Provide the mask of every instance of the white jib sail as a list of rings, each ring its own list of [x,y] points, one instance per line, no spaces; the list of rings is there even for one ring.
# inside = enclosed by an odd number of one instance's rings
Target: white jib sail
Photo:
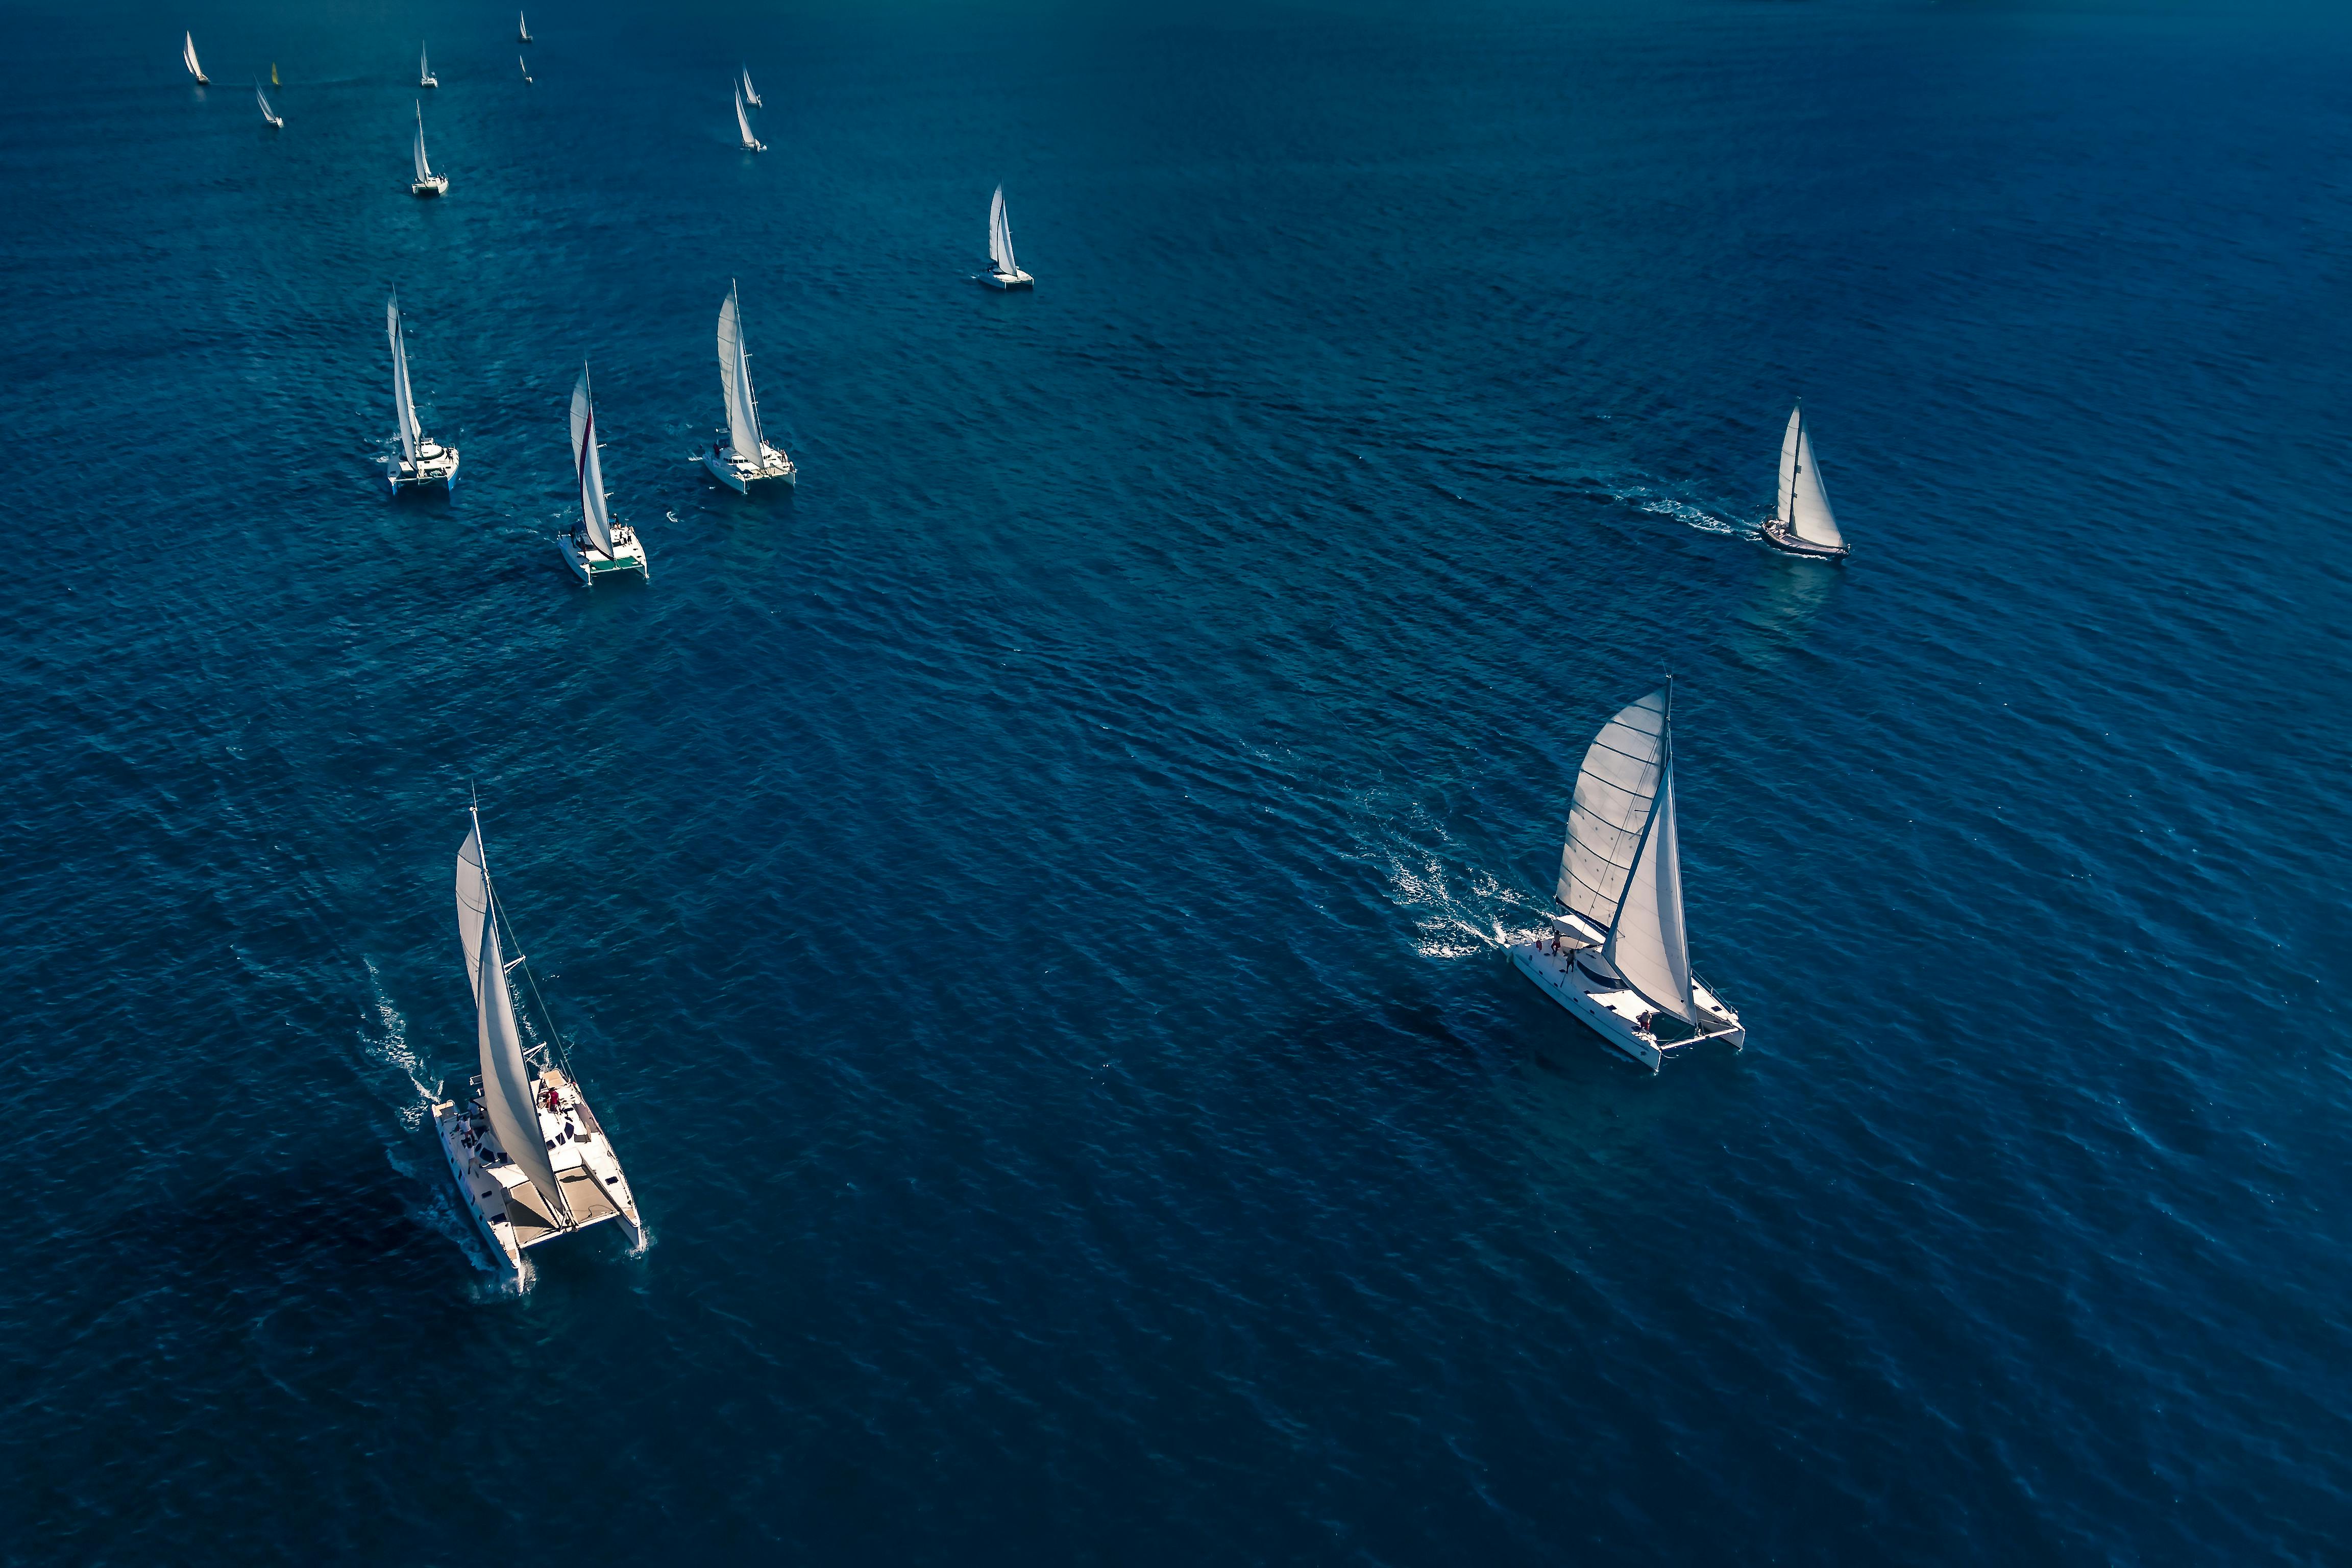
[[[992,198],[990,218],[990,254],[996,271],[1003,276],[1013,276],[1019,271],[1011,239],[1008,215],[1003,189],[1000,184]]]
[[[422,126],[420,103],[416,109],[417,121],[416,132],[413,151],[415,177],[418,182],[425,182],[433,178],[428,161],[424,131]]]
[[[757,150],[758,143],[749,125],[740,88],[737,87],[734,97],[734,107],[743,150]]]
[[[417,460],[417,451],[422,434],[415,411],[413,395],[404,350],[404,335],[395,296],[387,302],[387,332],[393,355],[394,397],[399,436],[404,456],[412,465]]]
[[[1833,549],[1844,545],[1814,458],[1801,406],[1793,410],[1786,431],[1781,454],[1778,516],[1803,542]]]
[[[1647,1002],[1689,1023],[1697,1024],[1685,930],[1670,751],[1646,836],[1639,850],[1602,955]]]
[[[527,43],[530,41],[527,25],[527,20],[523,13],[518,11],[519,40]]]
[[[610,515],[603,486],[588,371],[583,367],[583,374],[576,385],[571,404],[570,423],[576,473],[580,482],[584,526],[593,547],[609,558],[613,553]]]
[[[456,866],[455,890],[458,922],[469,981],[478,1008],[479,958],[482,934],[489,906],[489,890],[478,816],[466,840],[460,845]]]
[[[748,74],[748,68],[743,68],[741,73],[741,81],[742,94],[746,101],[755,107],[762,106],[761,100],[757,93]]]
[[[738,291],[730,282],[730,293],[722,302],[718,321],[717,344],[726,403],[730,443],[735,452],[755,463],[761,460],[763,444],[740,328]]]
[[[193,43],[192,33],[185,33],[184,37],[184,62],[186,68],[193,77],[202,79],[203,73]]]
[[[1575,784],[1557,891],[1560,903],[1605,931],[1614,923],[1652,813],[1664,765],[1669,689],[1661,688],[1626,707],[1603,726],[1588,750]]]
[[[499,1144],[538,1191],[547,1217],[562,1222],[570,1217],[541,1133],[495,918],[484,918],[475,969],[483,1105],[489,1126]]]

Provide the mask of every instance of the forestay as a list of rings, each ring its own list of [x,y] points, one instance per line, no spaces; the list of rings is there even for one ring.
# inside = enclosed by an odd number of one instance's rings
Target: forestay
[[[404,455],[412,465],[417,461],[421,428],[415,416],[411,384],[404,350],[404,334],[395,296],[387,302],[387,332],[393,355],[394,396],[399,435]]]
[[[740,329],[739,294],[731,280],[730,295],[722,301],[718,321],[717,344],[732,448],[739,455],[757,463],[761,458],[763,441]]]
[[[586,532],[595,550],[609,557],[613,552],[611,521],[601,474],[588,371],[583,367],[583,374],[576,385],[571,405],[570,426]]]
[[[1780,464],[1778,515],[1802,542],[1828,548],[1841,548],[1844,545],[1819,473],[1800,406],[1793,410],[1784,437]]]
[[[1009,217],[1002,184],[994,191],[990,216],[990,254],[996,271],[1001,275],[1010,277],[1019,272],[1010,235]]]

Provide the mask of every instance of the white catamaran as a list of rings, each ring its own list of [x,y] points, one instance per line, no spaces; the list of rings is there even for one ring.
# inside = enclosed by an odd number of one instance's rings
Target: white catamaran
[[[728,423],[701,460],[718,479],[740,493],[748,494],[749,482],[777,479],[796,486],[796,467],[788,455],[764,441],[741,332],[738,290],[730,279],[730,291],[720,305],[718,321],[717,346]]]
[[[560,1051],[544,1043],[524,1046],[509,973],[524,960],[506,957],[499,903],[488,872],[478,809],[457,858],[455,888],[459,932],[477,1012],[479,1073],[470,1081],[471,1099],[436,1094],[431,1109],[442,1147],[465,1205],[488,1241],[502,1276],[519,1288],[527,1281],[523,1250],[607,1220],[618,1220],[633,1248],[643,1244],[643,1225],[615,1152]]]
[[[283,120],[274,110],[257,81],[255,85],[257,99],[263,121],[273,129],[282,129]]]
[[[1712,1037],[1744,1045],[1744,1030],[1736,1013],[1692,974],[1685,939],[1674,795],[1669,684],[1624,708],[1601,729],[1586,753],[1575,784],[1556,898],[1563,912],[1550,916],[1548,932],[1507,950],[1517,968],[1621,1051],[1656,1071],[1667,1052]]]
[[[420,44],[419,87],[423,89],[437,89],[437,78],[431,70],[425,46]]]
[[[450,182],[446,174],[436,174],[429,165],[424,132],[422,126],[420,100],[416,108],[416,130],[413,148],[414,179],[412,193],[418,197],[436,197],[446,193]]]
[[[762,100],[756,91],[748,72],[748,67],[740,68],[740,79],[741,93],[744,100],[752,107],[757,108],[764,107]]]
[[[767,146],[755,137],[749,124],[740,84],[734,89],[734,109],[740,134],[741,150],[749,152],[764,152]]]
[[[401,454],[391,460],[389,481],[395,496],[404,483],[414,486],[439,482],[453,486],[459,464],[458,449],[442,446],[424,436],[416,415],[405,350],[404,324],[394,294],[387,302],[387,332],[393,359],[394,390]]]
[[[1793,411],[1783,437],[1775,516],[1765,523],[1761,533],[1769,544],[1790,553],[1819,559],[1840,560],[1850,552],[1839,529],[1817,467],[1800,403]]]
[[[981,280],[996,289],[1034,288],[1034,278],[1020,268],[1014,256],[1003,190],[1001,184],[996,188],[992,203],[989,224],[989,250],[992,261],[992,271],[981,276]]]
[[[192,33],[184,33],[184,65],[197,85],[209,85],[209,79],[202,70],[193,43]]]
[[[635,572],[649,581],[647,552],[631,527],[614,524],[604,489],[589,375],[585,365],[571,401],[570,428],[582,509],[582,522],[558,542],[567,563],[584,584],[593,585],[599,578],[617,573]]]

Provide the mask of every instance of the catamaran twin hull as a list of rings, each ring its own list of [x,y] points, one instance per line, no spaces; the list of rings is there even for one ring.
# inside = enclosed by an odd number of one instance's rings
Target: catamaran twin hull
[[[1034,289],[1034,278],[1023,270],[1018,270],[1010,274],[1002,274],[992,270],[980,276],[980,280],[989,286],[1001,290],[1009,290],[1016,289]]]
[[[616,1155],[577,1086],[560,1071],[550,1068],[536,1080],[538,1121],[568,1215],[557,1215],[528,1178],[499,1146],[478,1100],[463,1107],[452,1100],[436,1100],[431,1109],[446,1161],[467,1210],[488,1244],[502,1274],[519,1284],[523,1275],[523,1250],[613,1218],[618,1220],[633,1248],[642,1244],[643,1234],[637,1210]]]
[[[583,584],[591,585],[608,576],[634,574],[649,582],[648,558],[646,551],[630,528],[617,527],[613,530],[613,552],[608,555],[598,551],[577,531],[558,539],[559,547],[568,565]]]
[[[754,463],[730,447],[716,444],[700,458],[703,465],[722,483],[748,497],[750,483],[766,480],[781,480],[788,486],[796,488],[796,467],[786,454],[763,445],[760,462]]]
[[[388,480],[394,495],[403,485],[418,486],[438,483],[453,485],[459,465],[459,455],[456,448],[439,447],[429,442],[421,447],[415,463],[396,455],[393,459]]]
[[[446,193],[450,183],[446,175],[436,174],[412,183],[412,194],[419,197],[438,197]]]
[[[1519,971],[1623,1054],[1656,1072],[1667,1053],[1708,1039],[1727,1039],[1736,1048],[1744,1045],[1745,1033],[1736,1013],[1694,979],[1694,997],[1706,1027],[1680,1039],[1661,1038],[1652,1005],[1621,979],[1610,978],[1608,965],[1600,959],[1600,935],[1571,916],[1553,916],[1557,930],[1550,934],[1511,946],[1507,951]]]

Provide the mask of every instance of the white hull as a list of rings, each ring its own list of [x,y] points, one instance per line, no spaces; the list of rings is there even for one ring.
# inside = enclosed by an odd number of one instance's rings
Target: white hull
[[[1580,948],[1583,936],[1562,933],[1513,945],[1507,950],[1516,967],[1551,997],[1602,1037],[1613,1048],[1653,1071],[1659,1070],[1667,1054],[1705,1039],[1727,1039],[1736,1047],[1744,1046],[1745,1032],[1736,1015],[1703,985],[1694,983],[1695,995],[1703,1015],[1710,1015],[1706,1030],[1692,1038],[1664,1040],[1641,1022],[1651,1011],[1650,1005],[1622,983],[1601,979],[1575,961],[1579,951],[1593,955],[1594,967],[1599,969],[1597,939]],[[1569,923],[1564,917],[1553,917],[1561,924]]]
[[[980,275],[980,280],[991,287],[1003,290],[1020,289],[1034,289],[1034,279],[1024,270],[1018,270],[1009,275],[992,271]]]
[[[591,585],[606,577],[635,573],[649,582],[648,559],[643,544],[635,538],[633,528],[616,527],[613,531],[614,551],[610,558],[596,553],[579,531],[561,537],[557,542],[567,564],[584,584]]]
[[[1786,553],[1801,557],[1822,560],[1842,560],[1850,552],[1847,546],[1823,546],[1811,543],[1798,537],[1789,526],[1777,517],[1763,524],[1760,535],[1768,544]]]
[[[422,89],[438,89],[437,78],[431,76],[420,77],[419,87]]]
[[[393,459],[389,479],[390,487],[395,494],[403,485],[418,486],[436,483],[453,484],[459,466],[459,454],[456,448],[437,447],[432,456],[422,455],[413,463],[399,456]]]
[[[708,470],[723,484],[748,497],[750,483],[781,479],[786,486],[796,488],[797,468],[788,455],[764,445],[761,461],[755,463],[735,452],[731,447],[715,443],[711,449],[703,453],[700,459]]]
[[[633,1249],[643,1245],[643,1226],[617,1156],[578,1088],[559,1070],[551,1068],[539,1079],[538,1121],[572,1221],[556,1225],[536,1206],[536,1193],[499,1148],[475,1102],[437,1100],[431,1106],[437,1134],[464,1206],[487,1241],[502,1279],[520,1287],[526,1279],[523,1250],[609,1220],[618,1221]],[[551,1090],[558,1104],[551,1110],[543,1097]]]
[[[412,185],[412,193],[418,197],[436,197],[446,194],[449,184],[447,176],[436,174],[428,179],[414,182]]]

